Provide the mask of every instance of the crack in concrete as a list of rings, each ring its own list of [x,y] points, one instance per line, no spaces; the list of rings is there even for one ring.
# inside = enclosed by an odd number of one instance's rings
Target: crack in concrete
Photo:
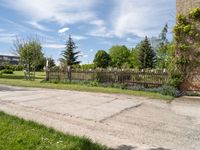
[[[131,107],[126,108],[122,110],[117,113],[114,114],[99,121],[101,123],[105,122],[107,120],[115,117],[121,114],[134,108],[137,108],[143,105],[145,103],[143,102],[144,103],[140,103]]]

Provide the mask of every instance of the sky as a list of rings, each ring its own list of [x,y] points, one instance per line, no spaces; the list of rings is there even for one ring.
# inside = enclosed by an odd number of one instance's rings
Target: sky
[[[35,37],[39,38],[42,44],[44,53],[46,57],[52,57],[57,61],[62,57],[61,54],[65,47],[66,40],[70,34],[78,47],[76,51],[81,51],[81,55],[79,59],[84,63],[91,63],[95,55],[98,50],[107,50],[113,46],[111,45],[125,45],[130,48],[134,47],[138,43],[143,40],[145,36],[152,37],[158,36],[165,24],[168,23],[169,27],[169,38],[172,38],[172,29],[175,24],[176,8],[176,0],[0,0],[0,54],[13,54],[14,51],[13,42],[17,37],[27,39],[25,38]]]

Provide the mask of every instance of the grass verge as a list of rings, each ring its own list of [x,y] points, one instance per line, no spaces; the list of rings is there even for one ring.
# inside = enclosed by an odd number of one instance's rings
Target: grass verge
[[[31,121],[26,121],[13,116],[8,115],[2,112],[0,112],[0,149],[5,150],[14,150],[12,149],[19,150],[105,150],[109,149],[105,146],[95,143],[94,143],[90,140],[84,137],[80,138],[80,137],[64,134],[55,130],[51,128],[48,128],[42,125],[40,125]]]
[[[96,87],[87,85],[73,84],[68,84],[56,83],[58,84],[53,83],[49,83],[41,82],[44,77],[45,76],[41,73],[36,73],[36,80],[34,81],[28,81],[23,79],[23,74],[19,72],[16,73],[12,75],[4,75],[0,77],[0,84],[10,85],[15,86],[29,87],[46,88],[54,89],[71,90],[82,91],[93,92],[106,93],[121,94],[125,94],[139,96],[144,96],[150,98],[156,99],[171,100],[169,101],[173,100],[173,98],[172,96],[168,96],[153,92],[140,91],[126,90],[116,88],[112,88],[108,87],[107,88],[103,87]],[[17,79],[16,77],[17,75]]]

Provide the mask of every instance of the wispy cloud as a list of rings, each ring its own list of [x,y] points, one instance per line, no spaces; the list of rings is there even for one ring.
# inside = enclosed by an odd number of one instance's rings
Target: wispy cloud
[[[43,31],[52,31],[50,29],[42,25],[37,22],[32,21],[28,21],[30,22],[26,22],[31,25],[35,28]]]
[[[62,28],[58,30],[58,33],[64,33],[68,31],[70,29],[67,27],[63,28]]]
[[[36,22],[43,21],[53,21],[58,23],[62,25],[69,23],[84,22],[86,22],[95,18],[95,14],[92,10],[93,6],[98,2],[95,0],[72,0],[74,1],[68,0],[55,0],[57,1],[49,0],[33,0],[29,1],[25,0],[14,0],[16,1],[10,0],[2,0],[1,5],[8,8],[13,9],[19,12],[23,15],[28,18],[28,17],[32,20]]]
[[[72,38],[75,40],[79,41],[80,40],[84,40],[89,38],[85,36],[76,35],[72,35]]]
[[[65,48],[65,45],[63,44],[43,44],[42,46],[45,48],[56,49],[60,49],[58,50],[63,49]]]
[[[139,0],[125,0],[121,1],[115,0],[115,8],[112,15],[113,21],[112,21],[114,33],[117,36],[122,37],[125,35],[130,34],[134,34],[142,37],[146,35],[150,36],[157,35],[161,28],[166,23],[171,19],[174,19],[175,17],[170,16],[172,10],[174,10],[175,5],[169,5],[174,3],[175,4],[175,0],[150,0],[152,1],[143,0],[137,1]]]

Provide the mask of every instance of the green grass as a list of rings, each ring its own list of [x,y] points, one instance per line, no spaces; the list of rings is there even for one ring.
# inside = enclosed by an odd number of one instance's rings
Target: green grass
[[[26,121],[13,116],[8,115],[2,112],[0,112],[0,150],[105,150],[109,149],[107,147],[93,142],[87,138],[83,137],[82,138],[61,133],[51,128],[48,128],[42,125],[40,125],[31,121]]]
[[[116,88],[112,88],[106,87],[108,88],[102,87],[95,87],[87,85],[73,84],[64,84],[60,83],[56,84],[54,83],[50,83],[40,82],[45,78],[45,74],[43,73],[36,73],[36,80],[34,81],[30,81],[24,80],[23,73],[21,72],[16,72],[12,75],[2,75],[0,78],[0,84],[10,85],[15,86],[29,87],[48,88],[53,89],[72,90],[80,91],[95,92],[106,93],[121,94],[125,94],[139,96],[143,96],[155,99],[171,100],[174,98],[171,96],[166,96],[158,93],[141,91],[125,90]]]

